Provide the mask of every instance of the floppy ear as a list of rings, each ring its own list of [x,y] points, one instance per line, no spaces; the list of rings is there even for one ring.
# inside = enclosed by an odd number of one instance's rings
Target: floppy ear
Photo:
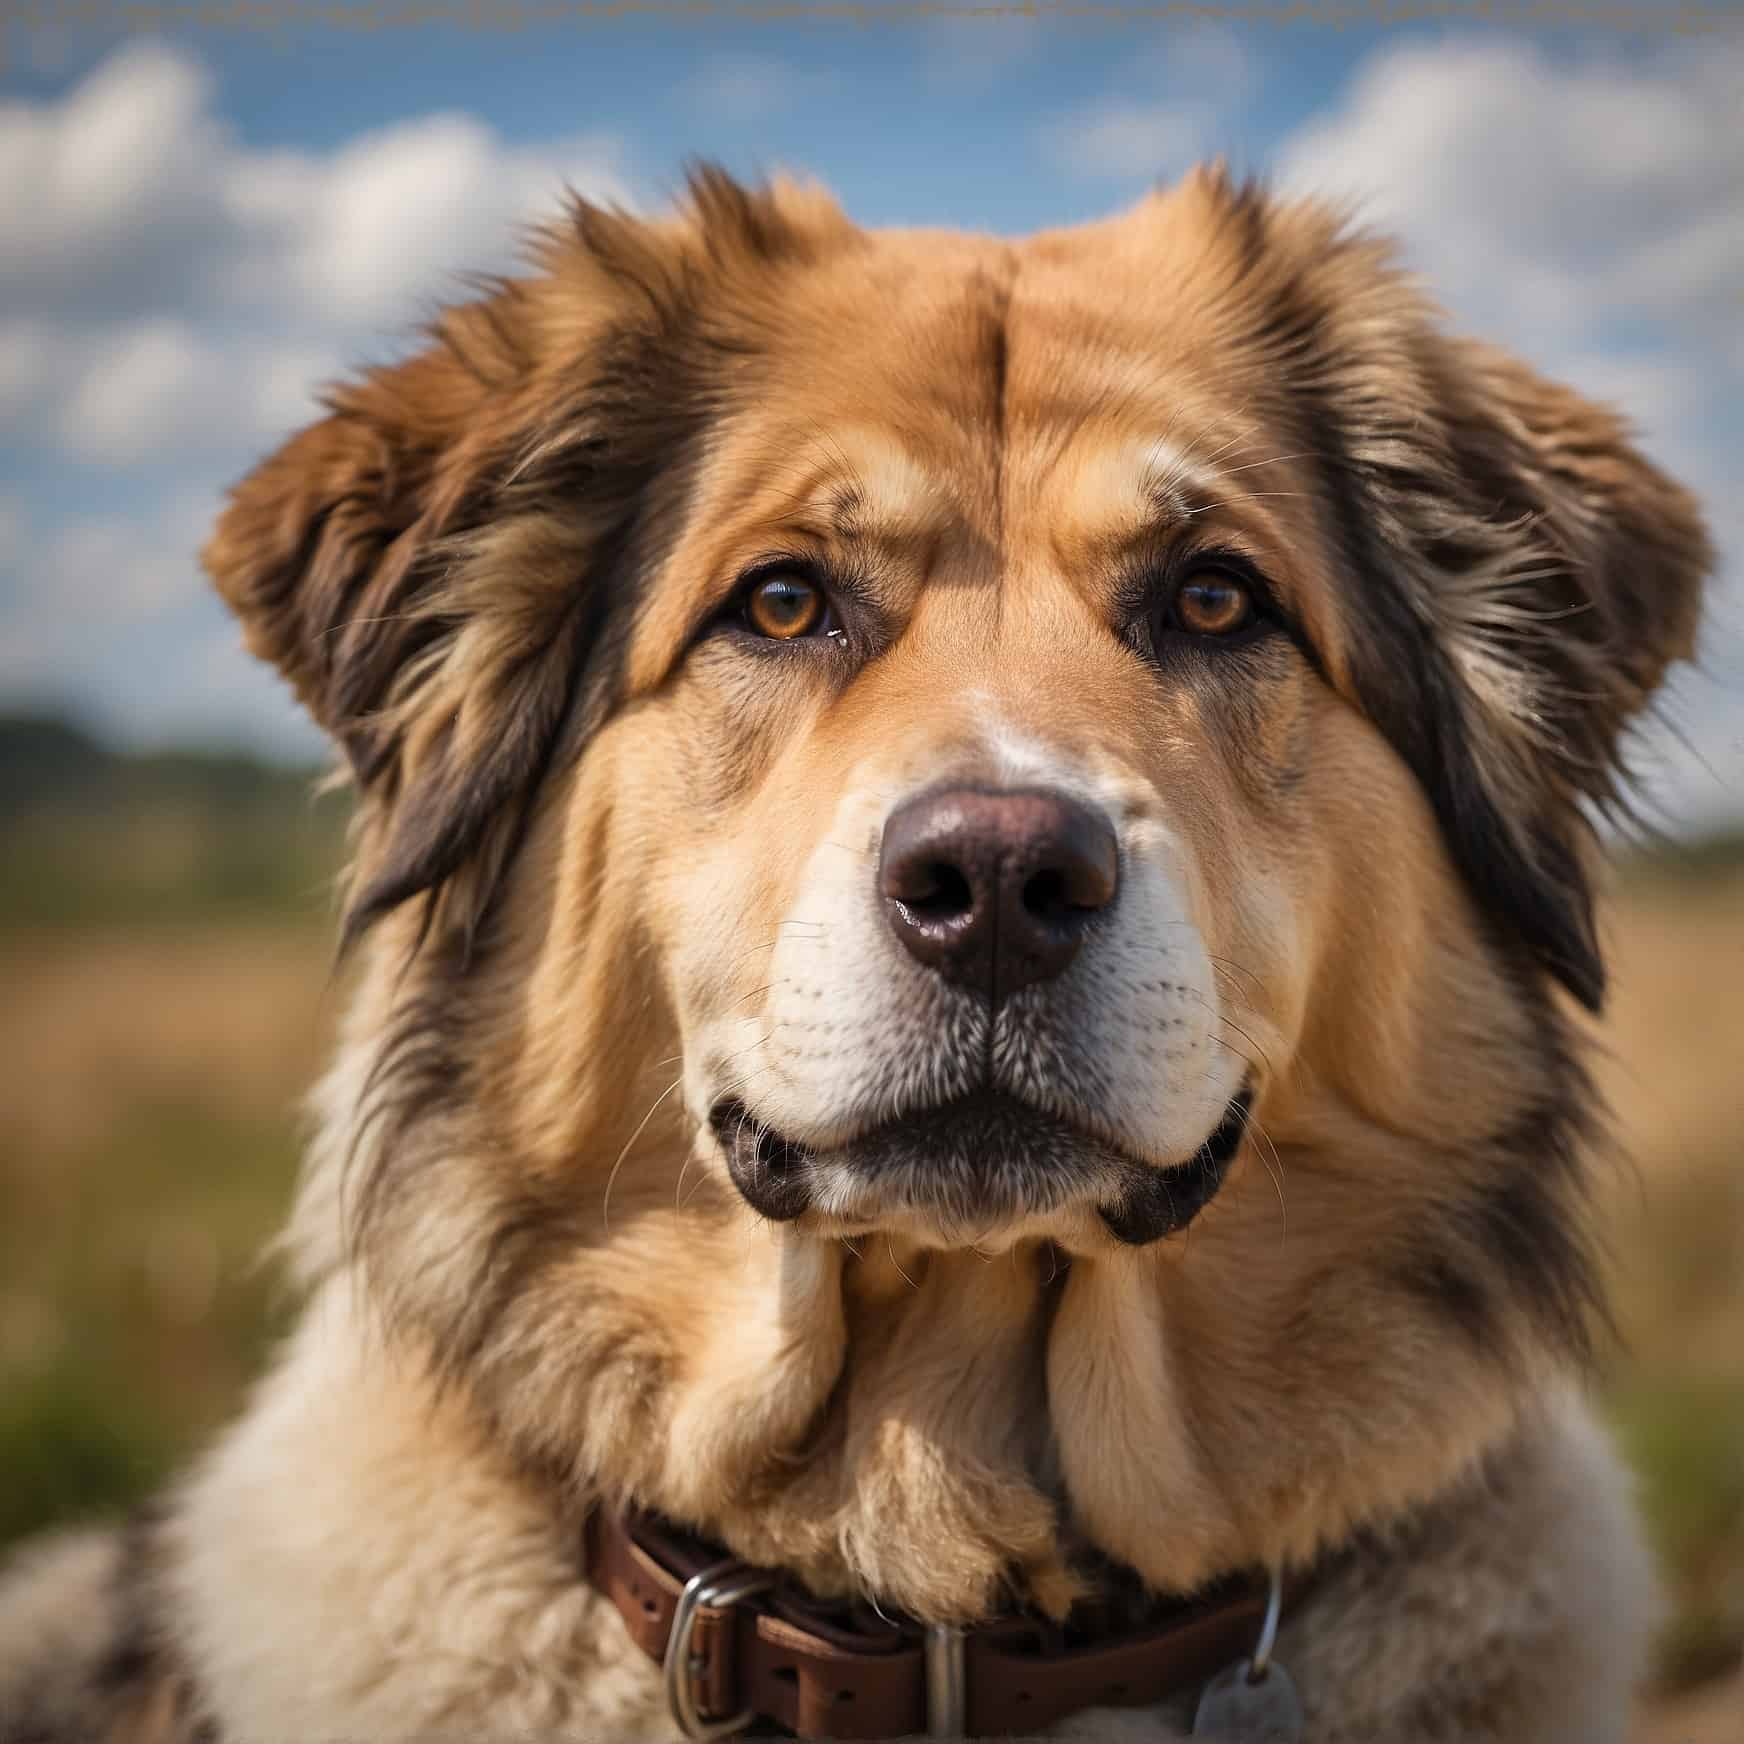
[[[484,386],[438,349],[326,395],[330,416],[297,435],[235,488],[201,557],[219,592],[241,620],[250,651],[278,666],[310,713],[342,745],[360,782],[375,776],[386,761],[376,715],[387,701],[392,678],[438,627],[415,610],[433,578],[423,556],[465,507],[467,476],[482,457],[465,453],[465,432],[486,401]]]
[[[1540,963],[1592,1011],[1601,1008],[1606,980],[1594,923],[1590,868],[1594,816],[1627,811],[1626,731],[1648,706],[1673,660],[1692,657],[1711,550],[1697,502],[1638,453],[1621,419],[1490,347],[1434,336],[1422,355],[1424,411],[1370,474],[1377,529],[1390,543],[1426,691],[1414,703],[1372,670],[1367,687],[1410,747],[1464,868],[1492,915],[1517,929]]]
[[[360,796],[361,844],[347,935],[422,892],[451,906],[470,940],[514,851],[535,790],[559,745],[580,744],[614,702],[630,587],[679,518],[688,463],[720,395],[718,374],[751,346],[723,345],[701,317],[725,318],[726,284],[739,282],[757,308],[770,302],[756,278],[850,230],[819,196],[783,185],[748,192],[706,166],[692,174],[685,210],[657,224],[575,203],[569,221],[537,239],[533,277],[491,283],[487,296],[441,315],[425,351],[333,392],[327,417],[293,439],[235,489],[202,558],[256,653],[276,664],[348,757]]]
[[[1627,811],[1626,730],[1647,705],[1672,661],[1692,655],[1711,549],[1696,500],[1640,455],[1620,418],[1488,347],[1446,336],[1438,313],[1391,264],[1386,246],[1346,229],[1339,213],[1310,201],[1273,207],[1261,188],[1210,176],[1199,191],[1220,204],[1242,274],[1251,334],[1288,392],[1324,496],[1347,590],[1350,681],[1362,706],[1408,763],[1432,801],[1452,855],[1490,922],[1593,1011],[1601,1007],[1606,980],[1594,926],[1591,880],[1592,812]]]
[[[526,431],[519,397],[533,366],[521,343],[527,292],[510,282],[482,302],[450,310],[437,323],[431,348],[329,394],[329,415],[291,440],[235,489],[203,554],[204,565],[243,624],[250,649],[274,663],[347,756],[361,802],[360,888],[348,918],[348,935],[396,904],[480,861],[488,885],[517,827],[510,814],[548,755],[576,673],[589,579],[579,534],[565,542],[575,568],[553,586],[548,564],[497,565],[498,585],[478,598],[479,550]]]

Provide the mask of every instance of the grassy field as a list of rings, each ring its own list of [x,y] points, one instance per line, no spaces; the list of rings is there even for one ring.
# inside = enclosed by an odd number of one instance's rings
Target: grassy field
[[[307,804],[303,782],[173,758],[96,779],[102,803],[57,806],[25,793],[0,814],[0,1225],[0,1544],[50,1522],[118,1508],[148,1491],[237,1406],[286,1310],[257,1255],[283,1212],[296,1153],[295,1105],[319,1063],[335,1011],[326,872],[336,861],[339,819]],[[1604,1399],[1635,1464],[1676,1605],[1663,1645],[1653,1744],[1735,1744],[1744,1734],[1744,1052],[1744,855],[1718,852],[1636,870],[1621,883],[1608,917],[1617,982],[1605,1078],[1636,1159],[1606,1190],[1624,1342],[1607,1362]]]
[[[1611,1181],[1608,1208],[1622,1346],[1612,1357],[1606,1379],[1609,1410],[1637,1472],[1676,1608],[1659,1653],[1666,1712],[1653,1736],[1667,1744],[1736,1744],[1744,1737],[1744,1190],[1744,867],[1723,863],[1631,878],[1619,889],[1609,921],[1616,980],[1603,1080],[1628,1142],[1634,1166]]]

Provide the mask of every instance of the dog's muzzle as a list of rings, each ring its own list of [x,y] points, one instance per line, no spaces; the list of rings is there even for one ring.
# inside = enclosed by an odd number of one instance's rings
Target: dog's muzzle
[[[815,1152],[759,1121],[741,1101],[718,1102],[710,1121],[736,1187],[753,1209],[774,1222],[792,1221],[816,1206],[850,1222],[895,1206],[937,1213],[960,1225],[984,1224],[1046,1211],[1075,1200],[1091,1200],[1112,1236],[1127,1245],[1142,1246],[1184,1229],[1216,1195],[1246,1134],[1253,1096],[1246,1086],[1227,1106],[1219,1124],[1187,1162],[1167,1170],[1148,1165],[1051,1115],[995,1093],[979,1095],[888,1123],[833,1151]]]
[[[1066,977],[1099,932],[1118,965],[1124,902],[1138,904],[1124,926],[1143,937],[1142,878],[1122,879],[1122,847],[1111,819],[1099,809],[1052,787],[1000,788],[953,782],[927,789],[898,804],[885,821],[875,875],[873,929],[884,923],[903,955],[890,971],[934,1029],[896,1045],[887,1075],[892,1086],[921,1076],[966,1087],[933,1104],[903,1109],[824,1149],[766,1122],[750,1101],[729,1097],[714,1104],[709,1119],[735,1186],[755,1211],[778,1222],[816,1210],[841,1232],[874,1228],[888,1215],[910,1216],[954,1236],[1008,1226],[1073,1205],[1096,1207],[1116,1240],[1139,1246],[1184,1228],[1216,1193],[1245,1133],[1253,1092],[1245,1086],[1212,1120],[1198,1147],[1167,1168],[1126,1148],[1116,1126],[1074,1106],[1064,1082],[1096,1083],[1095,1024],[1083,1022],[1084,1002],[1123,997],[1134,967]],[[940,1009],[961,1014],[960,1032],[947,1041]],[[1142,1028],[1150,1015],[1140,1010],[1129,1021]],[[925,1057],[950,1046],[950,1059]],[[1129,1014],[1107,1013],[1116,1028]],[[914,993],[916,964],[925,976]]]

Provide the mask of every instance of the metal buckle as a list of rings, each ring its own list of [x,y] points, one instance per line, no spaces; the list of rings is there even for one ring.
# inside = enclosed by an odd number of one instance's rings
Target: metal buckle
[[[699,1608],[727,1606],[770,1589],[776,1578],[731,1558],[703,1569],[684,1585],[673,1619],[663,1664],[664,1686],[670,1712],[685,1737],[694,1740],[721,1740],[742,1731],[757,1716],[750,1708],[731,1718],[709,1720],[697,1708],[695,1678],[701,1664],[692,1657],[691,1642]]]
[[[735,1716],[708,1719],[697,1707],[696,1678],[702,1663],[692,1655],[692,1641],[698,1610],[732,1605],[771,1590],[778,1577],[729,1558],[702,1570],[685,1583],[675,1611],[663,1662],[663,1682],[670,1713],[686,1739],[701,1741],[725,1739],[745,1729],[757,1716],[749,1707]],[[962,1740],[966,1719],[966,1687],[964,1630],[936,1624],[927,1628],[923,1645],[927,1738]]]

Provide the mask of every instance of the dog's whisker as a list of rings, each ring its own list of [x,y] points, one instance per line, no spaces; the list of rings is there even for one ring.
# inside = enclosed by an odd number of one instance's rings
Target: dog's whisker
[[[1254,1050],[1257,1060],[1244,1055],[1250,1065],[1263,1067],[1270,1073],[1272,1065],[1268,1052],[1243,1026],[1195,992],[1192,997],[1210,1014],[1214,1022],[1232,1029]],[[1212,1040],[1222,1040],[1213,1034]]]
[[[914,1291],[918,1292],[919,1286],[903,1267],[895,1254],[893,1239],[887,1234],[886,1238],[888,1255],[893,1266]]]
[[[759,953],[776,949],[782,941],[779,936],[764,943],[750,947],[728,960],[735,965],[748,957]]]
[[[674,1080],[655,1100],[628,1139],[609,1172],[604,1192],[602,1207],[602,1221],[605,1232],[609,1235],[609,1206],[612,1189],[620,1169],[631,1150],[659,1108],[673,1092],[679,1088],[683,1081],[681,1076]]]
[[[1280,1240],[1286,1240],[1288,1233],[1287,1205],[1285,1199],[1285,1179],[1283,1163],[1275,1144],[1257,1117],[1250,1114],[1249,1123],[1258,1141],[1255,1150],[1273,1183],[1280,1209],[1281,1225]]]
[[[1208,1039],[1242,1061],[1252,1071],[1259,1071],[1259,1064],[1252,1057],[1225,1038],[1212,1034]]]
[[[1247,977],[1256,992],[1264,997],[1265,988],[1253,971],[1231,958],[1208,952],[1207,957],[1213,964]]]
[[[770,1061],[741,1074],[737,1079],[723,1082],[716,1087],[716,1098],[741,1088],[760,1073],[776,1069],[777,1062]],[[765,1044],[770,1038],[766,1036],[724,1058],[722,1062],[724,1066]]]
[[[756,997],[777,987],[790,984],[790,977],[752,989],[730,1002],[724,1009],[730,1011],[746,1000]]]
[[[1266,1049],[1241,1025],[1230,1018],[1221,1014],[1216,1014],[1216,1020],[1227,1027],[1234,1030],[1254,1051],[1258,1058],[1258,1064],[1270,1073],[1272,1068],[1271,1061]]]

